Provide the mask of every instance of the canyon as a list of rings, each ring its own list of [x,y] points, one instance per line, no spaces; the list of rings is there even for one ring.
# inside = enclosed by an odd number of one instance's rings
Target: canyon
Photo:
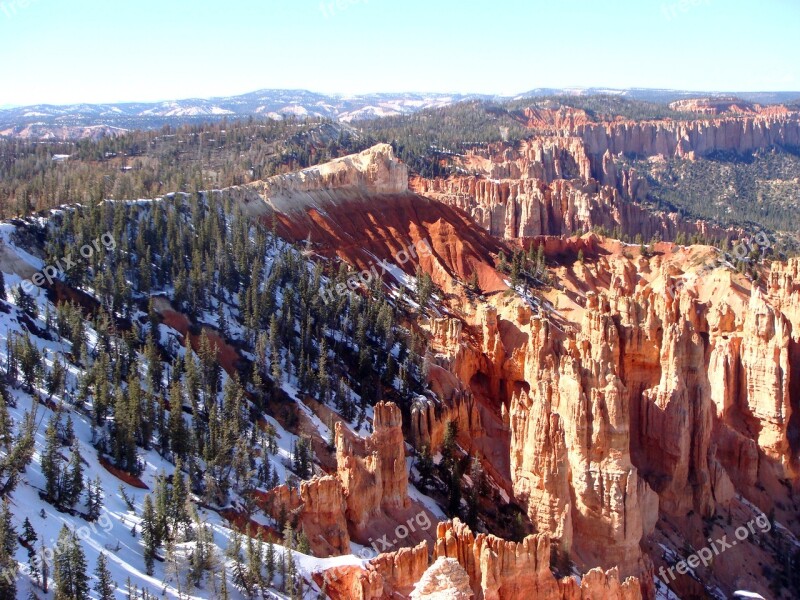
[[[458,447],[481,461],[496,498],[517,504],[526,516],[528,536],[518,543],[473,531],[457,520],[439,523],[434,539],[408,540],[413,545],[388,552],[359,566],[336,567],[319,576],[331,598],[442,597],[511,600],[525,598],[654,598],[665,586],[655,573],[686,548],[701,548],[706,537],[732,531],[761,512],[780,524],[781,543],[796,544],[798,417],[800,398],[800,260],[763,264],[757,283],[719,262],[715,247],[675,245],[677,232],[732,239],[742,232],[647,209],[639,203],[647,188],[634,172],[615,170],[613,156],[618,153],[689,157],[707,152],[800,143],[800,125],[795,114],[758,114],[696,122],[592,123],[585,114],[527,114],[525,118],[555,130],[517,145],[493,144],[458,158],[466,174],[433,179],[410,176],[387,144],[305,171],[221,192],[263,223],[276,220],[284,237],[310,242],[316,253],[363,268],[376,258],[390,260],[402,248],[425,239],[433,251],[383,276],[393,285],[422,268],[441,291],[445,313],[417,320],[429,340],[429,395],[403,410],[392,404],[376,405],[371,438],[359,442],[339,423],[336,427],[336,475],[304,483],[299,493],[304,518],[335,532],[328,553],[346,553],[348,535],[363,538],[402,521],[410,506],[405,444],[440,451],[448,422],[456,423]],[[756,537],[669,585],[679,597],[707,589],[753,589],[769,595],[763,573],[780,563],[771,541]],[[507,277],[496,268],[498,252],[541,246],[552,284],[525,298],[511,291]],[[656,239],[646,250],[589,232],[597,226]],[[468,295],[463,282],[474,273],[480,294]],[[572,563],[576,576],[557,571],[558,561]],[[331,488],[320,503],[311,489]]]

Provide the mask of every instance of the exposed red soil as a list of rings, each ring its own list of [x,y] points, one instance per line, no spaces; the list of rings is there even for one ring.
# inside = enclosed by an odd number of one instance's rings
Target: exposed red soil
[[[122,481],[138,489],[149,490],[149,487],[137,477],[127,472],[112,465],[109,461],[100,456],[99,460],[100,464],[109,472]]]
[[[202,327],[212,346],[216,347],[218,364],[230,375],[238,374],[238,368],[241,358],[236,348],[230,345],[213,329]],[[164,309],[160,311],[164,324],[180,333],[184,342],[188,333],[192,350],[199,351],[201,334],[192,334],[190,320],[183,314],[170,309]]]
[[[258,523],[248,517],[245,513],[232,508],[219,510],[219,514],[227,520],[235,531],[254,538],[260,536],[264,542],[278,542],[282,539],[280,533],[272,527]]]
[[[337,256],[361,269],[368,269],[375,264],[374,256],[387,261],[409,274],[415,273],[417,265],[430,274],[437,284],[444,287],[446,276],[467,280],[476,272],[483,291],[489,293],[507,289],[501,277],[493,268],[494,256],[505,246],[473,224],[469,216],[460,210],[412,193],[401,194],[383,195],[375,199],[356,197],[352,200],[325,203],[321,209],[311,208],[304,214],[277,215],[280,232],[285,238],[298,242],[311,239],[314,249],[329,257]],[[402,252],[422,240],[430,242],[431,253],[412,256],[402,263]],[[263,218],[264,225],[270,225],[270,216]]]
[[[100,305],[99,301],[87,293],[79,289],[70,286],[58,280],[54,280],[52,284],[45,283],[45,287],[49,299],[55,304],[59,304],[71,302],[80,307],[84,316],[89,317],[97,313],[100,309]],[[129,320],[120,318],[115,316],[114,321],[115,325],[119,331],[126,331],[131,328],[131,324]]]

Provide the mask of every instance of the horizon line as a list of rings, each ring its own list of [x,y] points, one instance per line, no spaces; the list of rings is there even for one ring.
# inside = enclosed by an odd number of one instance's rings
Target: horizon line
[[[445,96],[478,97],[504,99],[512,99],[523,98],[534,92],[548,90],[556,92],[584,91],[594,91],[593,95],[602,95],[606,92],[646,91],[655,92],[671,92],[702,97],[707,96],[749,94],[797,94],[800,99],[800,90],[783,89],[776,90],[692,90],[677,88],[648,87],[570,86],[553,87],[549,86],[540,86],[513,94],[453,91],[432,91],[426,92],[409,90],[405,91],[378,91],[355,93],[314,91],[308,88],[261,88],[237,94],[202,96],[192,96],[154,100],[89,101],[69,102],[41,102],[21,104],[1,104],[0,110],[11,110],[19,108],[42,106],[64,107],[86,105],[161,104],[171,102],[226,100],[263,92],[283,92],[306,93],[342,99],[384,95],[391,96],[409,95],[430,96]]]

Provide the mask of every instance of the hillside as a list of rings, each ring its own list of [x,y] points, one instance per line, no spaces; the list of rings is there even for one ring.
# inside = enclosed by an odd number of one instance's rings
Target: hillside
[[[727,116],[717,120],[598,123],[585,110],[528,108],[516,122],[531,135],[515,142],[500,140],[452,152],[442,175],[422,177],[385,142],[347,155],[372,139],[367,132],[327,122],[251,124],[147,133],[76,145],[66,163],[51,160],[52,147],[7,146],[43,175],[42,193],[58,188],[85,200],[3,222],[0,268],[4,275],[0,330],[2,496],[7,500],[0,560],[17,597],[48,597],[70,585],[81,598],[101,555],[116,591],[93,591],[88,597],[154,597],[401,598],[453,593],[500,599],[601,597],[615,599],[725,597],[738,588],[790,599],[797,588],[796,461],[800,307],[797,259],[777,259],[773,237],[698,219],[691,221],[647,204],[623,159],[630,152],[681,160],[731,147],[756,153],[797,134],[794,115]],[[674,565],[722,539],[737,539],[737,547],[676,574]],[[260,164],[264,177],[242,176],[227,162],[234,149]],[[136,200],[152,173],[163,177],[155,190],[182,182],[195,188]],[[220,168],[228,185],[207,187],[203,166]],[[91,185],[115,171],[113,200]],[[19,158],[8,156],[6,167],[28,191]],[[197,169],[191,185],[184,178],[189,165]],[[715,240],[721,248],[684,241]]]

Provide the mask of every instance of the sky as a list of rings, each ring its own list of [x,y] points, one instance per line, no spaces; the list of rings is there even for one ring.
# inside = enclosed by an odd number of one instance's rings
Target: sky
[[[699,91],[800,91],[800,2],[796,0],[309,0],[0,0],[0,105],[50,104],[145,101],[233,95],[266,88],[303,89],[324,93],[425,92],[516,94],[538,87],[666,88]]]

